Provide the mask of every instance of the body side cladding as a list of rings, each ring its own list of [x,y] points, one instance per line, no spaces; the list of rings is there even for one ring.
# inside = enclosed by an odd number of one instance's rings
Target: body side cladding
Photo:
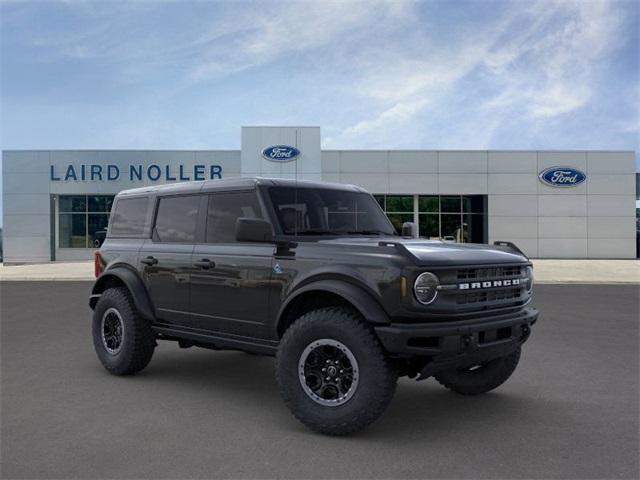
[[[110,281],[116,279],[123,283],[129,290],[133,298],[136,308],[143,318],[153,321],[155,320],[155,314],[144,284],[137,272],[125,265],[121,264],[117,264],[105,271],[96,281],[92,290],[89,303],[91,308],[94,308],[101,294]]]

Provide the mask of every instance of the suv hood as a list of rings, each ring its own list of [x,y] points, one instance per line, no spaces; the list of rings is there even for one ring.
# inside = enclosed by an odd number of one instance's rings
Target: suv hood
[[[433,266],[449,266],[503,264],[508,264],[528,262],[527,257],[507,247],[479,244],[446,243],[438,240],[425,240],[394,237],[379,237],[375,238],[367,237],[351,237],[322,240],[318,243],[349,246],[355,249],[369,247],[406,249],[418,265]],[[399,245],[394,248],[393,244]]]

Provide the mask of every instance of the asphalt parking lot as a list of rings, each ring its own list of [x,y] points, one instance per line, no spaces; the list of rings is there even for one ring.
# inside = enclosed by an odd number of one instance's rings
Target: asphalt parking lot
[[[639,289],[637,285],[538,285],[535,304],[543,311],[514,377],[500,389],[481,397],[469,398],[452,394],[432,381],[418,382],[402,379],[391,407],[381,419],[364,432],[348,438],[329,438],[310,433],[289,414],[276,391],[271,358],[198,349],[180,350],[175,344],[161,343],[149,367],[136,377],[110,377],[98,362],[92,350],[87,300],[90,282],[17,282],[0,284],[1,320],[1,432],[2,478],[540,478],[638,478]]]

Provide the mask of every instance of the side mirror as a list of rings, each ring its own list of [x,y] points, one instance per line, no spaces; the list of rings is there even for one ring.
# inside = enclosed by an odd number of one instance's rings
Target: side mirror
[[[406,237],[415,238],[416,228],[416,227],[415,223],[411,222],[404,222],[402,226],[401,236]]]
[[[262,219],[241,217],[236,220],[236,240],[239,242],[269,243],[274,241],[273,229],[271,223]]]

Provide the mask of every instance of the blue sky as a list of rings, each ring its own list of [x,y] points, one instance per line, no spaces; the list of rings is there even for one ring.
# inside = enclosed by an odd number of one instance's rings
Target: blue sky
[[[5,149],[115,148],[238,149],[241,125],[321,125],[324,148],[535,149],[640,149],[639,88],[639,7],[637,1],[387,2],[130,2],[67,1],[1,2],[2,50],[2,106],[1,147]]]

